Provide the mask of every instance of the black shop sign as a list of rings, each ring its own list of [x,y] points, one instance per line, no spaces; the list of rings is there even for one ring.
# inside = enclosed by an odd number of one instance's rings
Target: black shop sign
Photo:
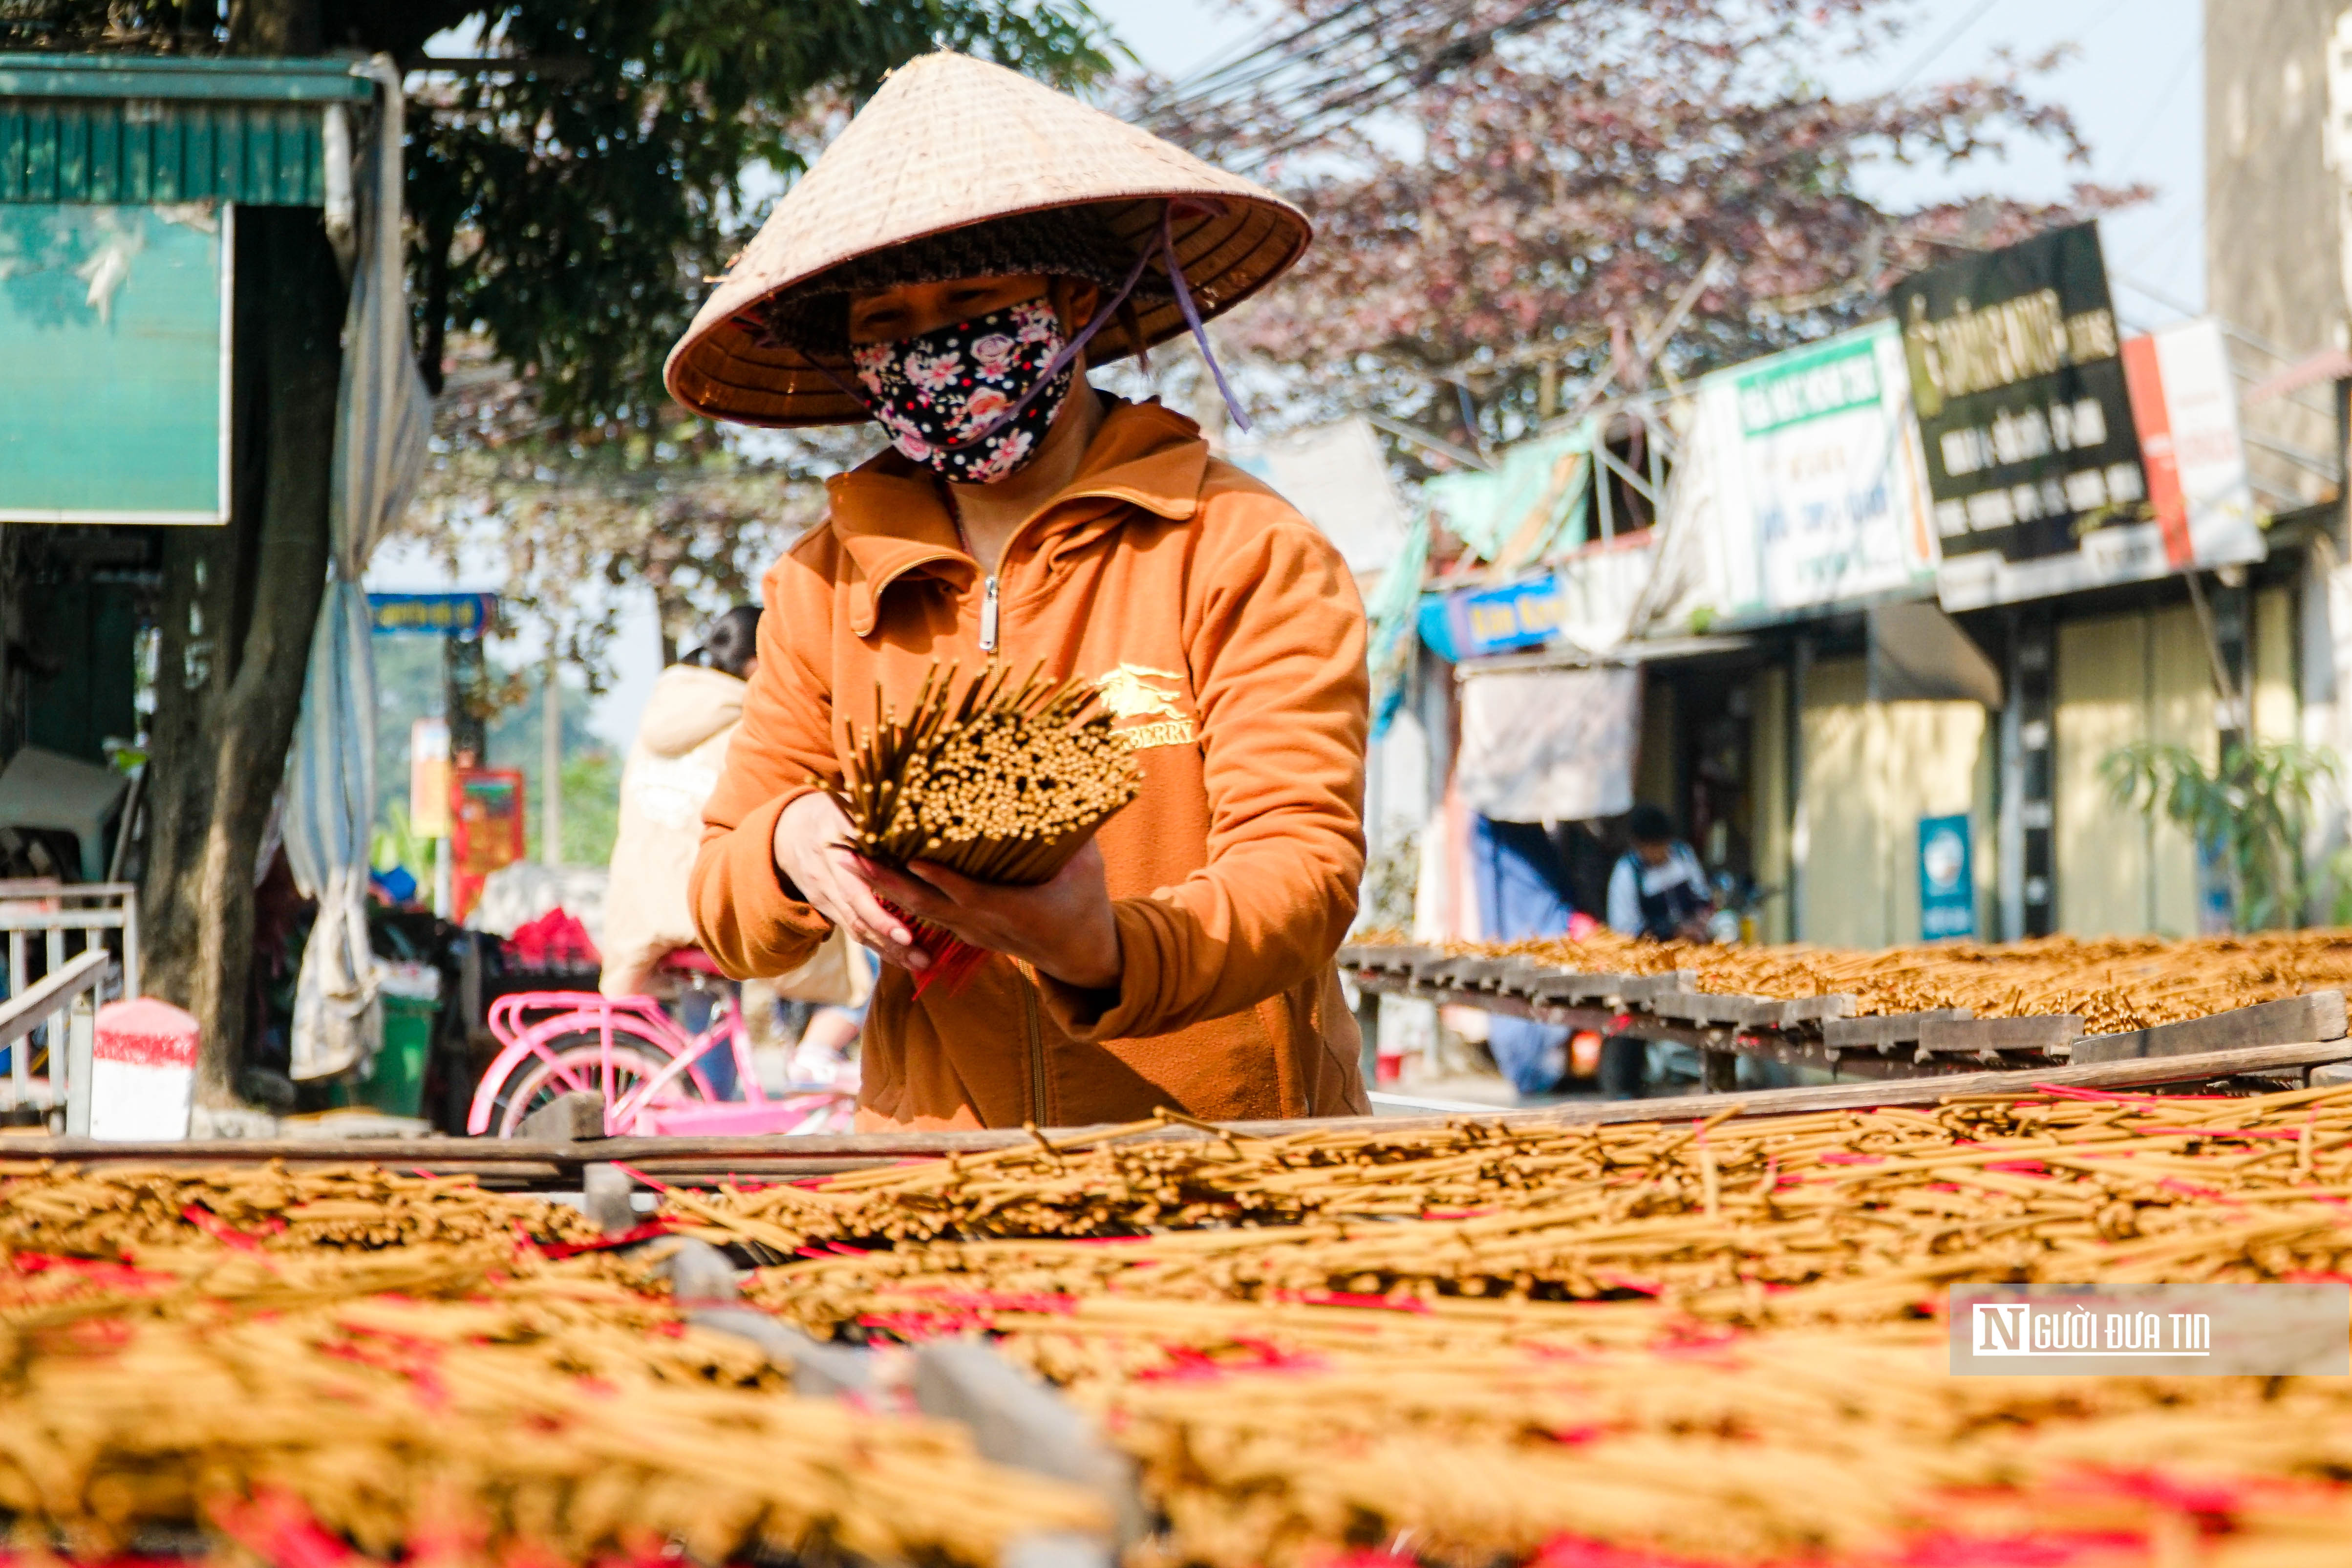
[[[2021,563],[2077,552],[2097,529],[2145,518],[2147,491],[2097,228],[2086,223],[1918,273],[1895,287],[1890,300],[1903,336],[1941,548],[1947,562],[1988,552]]]

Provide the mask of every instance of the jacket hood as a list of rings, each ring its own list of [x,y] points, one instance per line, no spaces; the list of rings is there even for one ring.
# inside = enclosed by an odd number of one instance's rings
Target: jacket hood
[[[1196,423],[1156,403],[1135,404],[1100,394],[1105,417],[1070,484],[1014,532],[1015,541],[1033,527],[1052,537],[1055,551],[1071,549],[1138,510],[1178,521],[1194,515],[1209,460],[1208,446]],[[880,596],[890,584],[913,571],[930,572],[964,584],[978,575],[977,564],[960,547],[955,522],[945,509],[937,478],[887,447],[855,469],[826,480],[831,501],[829,525],[845,554],[853,593],[851,624],[855,636],[870,636],[878,621]]]
[[[639,745],[659,756],[682,756],[740,720],[747,682],[724,671],[690,665],[674,665],[661,671],[650,694],[636,734]]]

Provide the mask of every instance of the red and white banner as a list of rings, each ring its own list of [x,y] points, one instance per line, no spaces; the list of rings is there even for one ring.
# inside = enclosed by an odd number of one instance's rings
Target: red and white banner
[[[2123,343],[2121,352],[2153,510],[2168,567],[2173,571],[2261,560],[2264,550],[2238,426],[2236,392],[2220,326],[2210,319],[2178,324]]]

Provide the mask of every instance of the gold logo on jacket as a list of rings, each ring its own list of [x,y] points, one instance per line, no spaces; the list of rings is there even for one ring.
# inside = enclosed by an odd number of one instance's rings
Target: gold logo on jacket
[[[1099,702],[1113,720],[1143,719],[1146,722],[1115,731],[1131,751],[1192,742],[1195,738],[1194,720],[1176,705],[1182,678],[1177,674],[1124,662],[1096,679]],[[1177,683],[1179,692],[1162,691],[1151,682]]]

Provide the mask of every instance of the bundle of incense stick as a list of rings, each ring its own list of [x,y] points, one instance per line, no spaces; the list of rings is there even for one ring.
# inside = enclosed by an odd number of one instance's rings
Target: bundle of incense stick
[[[365,1163],[292,1169],[275,1163],[185,1168],[122,1164],[75,1168],[10,1160],[0,1152],[0,1255],[26,1252],[145,1260],[153,1249],[186,1247],[200,1231],[239,1249],[279,1253],[324,1248],[484,1245],[509,1251],[522,1238],[541,1247],[594,1243],[602,1232],[583,1212],[537,1198],[481,1189],[471,1175],[428,1176]]]
[[[933,666],[903,721],[877,687],[877,721],[869,731],[853,725],[846,780],[831,792],[853,825],[852,848],[895,869],[925,860],[989,884],[1033,885],[1051,879],[1108,818],[1135,797],[1139,781],[1130,752],[1112,729],[1110,714],[1089,710],[1094,692],[1079,679],[1055,682],[1036,667],[1020,681],[993,661],[957,694],[957,666]],[[985,955],[927,927],[916,934],[935,960],[918,984],[961,983]]]

